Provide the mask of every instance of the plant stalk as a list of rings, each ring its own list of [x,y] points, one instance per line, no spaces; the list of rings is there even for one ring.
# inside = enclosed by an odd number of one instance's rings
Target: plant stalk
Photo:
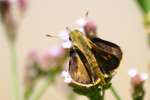
[[[33,93],[33,94],[30,98],[29,100],[40,100],[40,99],[45,92],[48,88],[50,83],[51,83],[51,79],[49,78],[47,79],[46,79],[44,83],[40,88],[39,90],[35,91],[35,93]]]
[[[11,56],[10,54],[11,60],[10,58],[11,62],[11,86],[12,96],[12,100],[20,100],[20,94],[19,81],[17,69],[17,61],[16,48],[15,43],[12,43],[11,41],[10,46],[10,52]]]
[[[113,86],[111,84],[110,89],[112,93],[116,99],[117,100],[121,100],[121,98]]]

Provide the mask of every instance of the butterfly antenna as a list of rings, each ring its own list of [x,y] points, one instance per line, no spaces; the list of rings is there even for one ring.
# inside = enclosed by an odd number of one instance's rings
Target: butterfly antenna
[[[88,17],[89,16],[89,12],[88,11],[85,13],[85,17]]]
[[[44,36],[49,37],[59,38],[59,37],[51,34],[47,34]]]
[[[89,12],[87,11],[85,14],[85,18],[87,18],[89,16]]]
[[[71,30],[69,27],[66,27],[66,29],[70,34]]]
[[[54,37],[52,35],[48,34],[44,35],[47,37]]]

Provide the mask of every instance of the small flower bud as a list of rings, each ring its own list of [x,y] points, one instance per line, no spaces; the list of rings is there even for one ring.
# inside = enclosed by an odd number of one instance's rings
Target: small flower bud
[[[91,38],[96,36],[97,34],[97,26],[95,22],[95,21],[92,20],[88,18],[82,18],[78,20],[77,20],[76,24],[77,22],[77,24],[80,28],[81,32],[84,32],[88,38]]]
[[[15,17],[13,13],[12,7],[15,2],[14,2],[10,0],[3,0],[5,1],[0,1],[0,9],[1,19],[3,23],[7,33],[6,35],[8,36],[9,40],[14,41],[16,37],[17,23]]]
[[[20,12],[24,13],[26,11],[27,7],[27,0],[18,0],[18,5],[20,9]]]
[[[141,74],[137,73],[136,69],[133,69],[132,67],[132,69],[128,71],[128,73],[131,77],[132,92],[132,96],[133,100],[143,100],[143,99],[145,95],[145,91],[143,85],[145,81],[148,77],[148,74],[147,73],[143,73]]]
[[[131,78],[131,83],[134,88],[136,88],[142,85],[144,82],[141,78],[139,74],[135,75],[135,76]]]
[[[27,4],[26,0],[1,0],[0,3],[0,13],[2,22],[6,31],[6,34],[8,38],[11,42],[14,42],[16,39],[18,29],[18,25],[22,16],[21,16],[17,13],[20,11],[22,13],[24,13],[24,11],[26,8]]]
[[[38,60],[38,55],[36,51],[31,51],[28,56],[27,59],[25,67],[25,77],[24,75],[25,79],[24,77],[25,86],[27,86],[27,87],[31,85],[32,84],[32,80],[33,82],[38,76],[39,72],[38,65],[39,67]]]
[[[92,20],[88,20],[84,26],[84,31],[88,37],[92,37],[96,36],[97,32],[95,31],[97,31],[97,27],[96,23]]]

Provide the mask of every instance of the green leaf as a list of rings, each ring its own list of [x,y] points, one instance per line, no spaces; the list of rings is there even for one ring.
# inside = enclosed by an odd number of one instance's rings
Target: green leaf
[[[145,14],[147,14],[150,10],[150,0],[137,0],[138,3]]]

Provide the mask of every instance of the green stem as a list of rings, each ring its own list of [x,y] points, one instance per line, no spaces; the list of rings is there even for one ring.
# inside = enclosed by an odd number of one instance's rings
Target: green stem
[[[47,78],[42,86],[40,86],[40,89],[36,91],[35,92],[31,97],[29,100],[40,100],[41,97],[45,92],[49,86],[50,82],[51,84],[51,79],[49,77],[48,80]]]
[[[84,96],[88,97],[89,100],[104,100],[105,93],[105,89],[101,87],[100,88],[98,84],[97,86],[95,86],[88,88],[84,88],[80,86],[75,86],[73,89],[74,92],[80,95],[84,95]]]
[[[88,94],[89,100],[104,100],[105,93],[105,89],[102,88],[101,91],[95,89],[95,92],[94,90],[89,92],[89,96]]]
[[[104,100],[104,95],[101,95],[98,91],[96,94],[96,91],[93,95],[89,96],[89,100]]]
[[[111,92],[112,92],[116,99],[117,100],[121,100],[121,98],[117,92],[116,91],[115,89],[111,84],[110,88]]]
[[[11,86],[12,84],[11,89],[12,87],[11,91],[12,89],[12,100],[20,100],[20,95],[19,82],[17,68],[17,61],[16,50],[15,43],[10,43],[10,47],[11,61],[11,84],[12,82]]]
[[[29,99],[33,92],[36,84],[36,78],[31,84],[25,87],[24,98],[24,100],[29,100]]]

